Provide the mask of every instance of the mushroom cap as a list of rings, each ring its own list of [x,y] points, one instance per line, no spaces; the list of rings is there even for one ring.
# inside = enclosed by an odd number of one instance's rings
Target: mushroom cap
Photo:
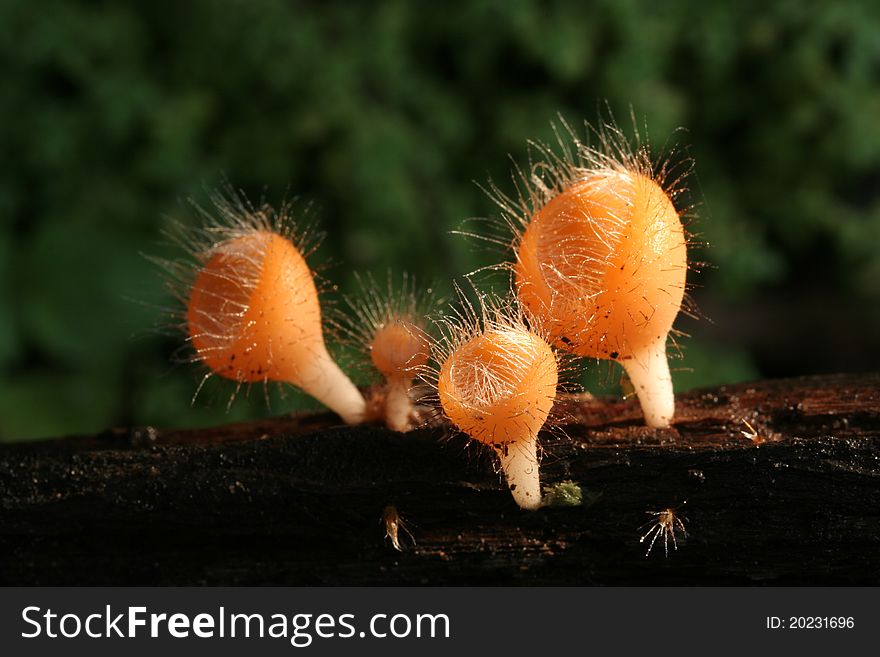
[[[301,386],[303,373],[315,355],[325,353],[318,296],[312,273],[304,258],[291,241],[271,230],[255,230],[230,239],[212,248],[205,256],[206,262],[197,275],[189,296],[186,315],[189,335],[199,358],[217,374],[239,382],[286,381]]]
[[[528,437],[534,438],[545,422],[554,402],[558,377],[557,361],[551,347],[538,335],[522,327],[492,327],[468,340],[453,350],[441,366],[438,382],[438,392],[443,411],[461,431],[481,442],[498,446]]]
[[[682,304],[687,267],[686,239],[679,215],[667,193],[652,178],[637,171],[610,168],[586,171],[583,177],[543,205],[532,217],[519,241],[515,274],[517,295],[558,347],[588,358],[627,359],[666,337]]]
[[[384,323],[376,329],[374,336],[370,344],[370,354],[372,362],[383,375],[389,378],[404,376],[411,376],[414,370],[426,364],[429,356],[430,347],[425,335],[413,322],[403,319],[395,319]]]

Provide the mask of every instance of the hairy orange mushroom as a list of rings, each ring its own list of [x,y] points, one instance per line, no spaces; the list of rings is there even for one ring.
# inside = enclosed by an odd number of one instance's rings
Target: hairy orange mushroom
[[[205,364],[211,372],[239,383],[278,381],[291,384],[305,391],[333,410],[347,423],[358,423],[364,415],[365,403],[361,394],[330,356],[325,346],[318,293],[312,271],[291,237],[291,222],[285,206],[278,214],[270,210],[256,211],[238,197],[231,199],[217,197],[215,203],[226,225],[215,223],[204,232],[213,237],[213,242],[196,246],[194,256],[198,262],[194,276],[186,289],[186,329],[198,360]]]
[[[350,312],[334,322],[355,348],[368,352],[372,364],[386,381],[378,394],[387,427],[402,432],[410,430],[413,407],[411,392],[417,371],[426,365],[430,354],[429,338],[425,330],[426,316],[430,306],[436,303],[432,288],[418,292],[413,279],[404,274],[400,286],[395,286],[389,273],[387,288],[382,290],[370,276],[366,282],[360,281],[360,295],[345,298]]]
[[[542,502],[537,447],[538,434],[544,425],[554,403],[558,381],[558,366],[555,354],[544,338],[534,332],[516,314],[497,308],[484,313],[482,320],[446,321],[447,333],[439,348],[438,359],[441,363],[437,378],[438,395],[443,412],[456,427],[471,438],[492,447],[498,455],[502,469],[514,499],[521,508],[532,510],[540,507]]]
[[[575,140],[575,152],[559,156],[541,147],[548,160],[531,179],[530,197],[515,212],[523,228],[516,243],[515,280],[517,295],[557,346],[580,356],[619,361],[631,379],[649,426],[668,427],[674,415],[674,396],[666,353],[667,337],[683,301],[688,266],[686,235],[673,199],[679,190],[675,184],[663,186],[664,174],[655,175],[646,148],[631,151],[616,127],[600,132],[601,148],[593,149]],[[501,198],[506,210],[515,209],[508,199]]]

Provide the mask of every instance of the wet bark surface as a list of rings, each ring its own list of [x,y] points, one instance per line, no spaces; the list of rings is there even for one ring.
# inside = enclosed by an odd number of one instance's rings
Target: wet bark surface
[[[558,429],[543,435],[542,481],[548,487],[570,480],[580,487],[584,502],[578,506],[551,506],[532,512],[519,511],[495,471],[493,456],[437,423],[403,435],[374,426],[338,427],[332,415],[309,415],[197,430],[116,429],[101,435],[0,446],[0,584],[59,584],[490,585],[659,584],[880,585],[880,374],[789,379],[720,387],[679,395],[674,427],[659,431],[642,427],[637,403],[571,398],[559,402]],[[661,519],[673,522],[676,537],[659,535],[648,556],[652,525]],[[397,531],[400,552],[385,533],[395,510],[407,526]],[[660,512],[671,508],[680,524]]]

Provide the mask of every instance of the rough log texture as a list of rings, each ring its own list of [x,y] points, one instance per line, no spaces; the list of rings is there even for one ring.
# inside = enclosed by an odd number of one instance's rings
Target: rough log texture
[[[401,435],[376,427],[338,427],[328,415],[294,417],[195,431],[115,430],[99,436],[0,446],[0,584],[344,584],[367,585],[410,584],[800,584],[823,585],[880,584],[880,374],[796,379],[730,386],[680,395],[674,429],[653,431],[640,425],[637,404],[571,399],[560,405],[568,418],[561,430],[544,437],[543,479],[546,485],[572,479],[584,488],[583,506],[546,508],[531,513],[518,510],[493,469],[492,459],[440,425]],[[661,536],[647,558],[642,526],[665,507],[677,507],[689,534],[665,555]],[[401,553],[385,537],[384,513],[392,504],[407,522],[415,544],[400,530]],[[747,438],[745,419],[756,429],[757,439]]]

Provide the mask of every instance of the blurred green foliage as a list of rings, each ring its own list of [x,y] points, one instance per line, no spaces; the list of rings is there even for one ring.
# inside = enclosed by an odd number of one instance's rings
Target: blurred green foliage
[[[343,291],[354,291],[353,273],[405,269],[448,286],[449,280],[500,258],[480,245],[449,233],[468,217],[495,215],[491,202],[471,181],[509,181],[510,156],[523,161],[527,139],[550,139],[555,116],[595,121],[605,100],[618,118],[633,111],[661,147],[680,125],[698,168],[692,182],[700,219],[691,229],[711,245],[696,256],[710,264],[695,280],[695,297],[714,321],[684,322],[678,389],[764,376],[877,367],[880,312],[880,11],[876,2],[804,3],[800,1],[724,3],[603,0],[588,2],[493,1],[420,3],[281,2],[267,0],[118,3],[0,1],[0,66],[4,79],[0,112],[0,440],[94,431],[116,424],[196,425],[267,413],[261,390],[225,409],[230,387],[211,388],[192,406],[198,368],[170,364],[181,342],[161,308],[174,305],[157,270],[141,254],[174,255],[159,233],[171,219],[194,221],[181,199],[205,200],[224,175],[253,199],[299,196],[328,234],[316,258],[337,263],[323,272]],[[809,310],[835,329],[814,330],[797,316]],[[304,402],[294,392],[272,406],[275,413]]]

